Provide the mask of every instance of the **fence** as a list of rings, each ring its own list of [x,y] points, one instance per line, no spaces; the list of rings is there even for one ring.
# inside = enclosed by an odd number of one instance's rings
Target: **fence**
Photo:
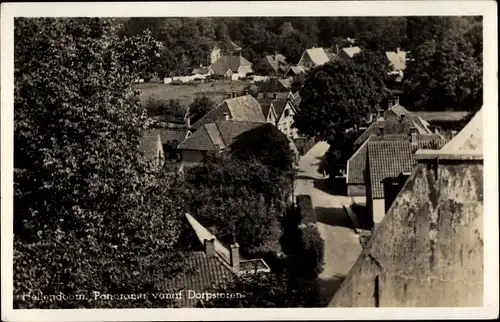
[[[305,155],[312,147],[316,142],[317,144],[318,140],[315,136],[311,138],[300,138],[294,139],[294,143],[301,156]]]

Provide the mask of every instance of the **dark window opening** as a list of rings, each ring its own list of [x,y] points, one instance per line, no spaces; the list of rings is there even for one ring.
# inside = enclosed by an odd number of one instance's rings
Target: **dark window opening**
[[[380,298],[379,281],[379,276],[376,276],[375,279],[374,287],[374,291],[375,307],[380,307]]]

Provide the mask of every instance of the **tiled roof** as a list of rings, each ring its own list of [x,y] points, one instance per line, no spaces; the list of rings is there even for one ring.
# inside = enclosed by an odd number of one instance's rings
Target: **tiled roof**
[[[197,221],[194,217],[189,214],[185,214],[186,218],[190,226],[195,233],[198,239],[202,246],[204,246],[204,241],[208,239],[209,240],[215,237],[215,252],[223,259],[228,263],[230,262],[230,252],[228,248],[221,242],[207,229]],[[240,258],[241,260],[241,255]]]
[[[406,54],[408,54],[404,51],[399,51],[395,52],[393,51],[389,51],[385,53],[387,58],[392,66],[395,70],[405,70],[406,66]]]
[[[209,67],[201,67],[199,68],[194,68],[192,72],[193,76],[195,74],[203,74],[201,75],[209,73],[210,69]]]
[[[389,118],[385,120],[384,130],[384,134],[408,134],[412,127],[416,128],[417,132],[420,134],[433,134],[431,130],[429,129],[427,124],[423,123],[424,121],[418,117],[410,114],[400,118]],[[370,135],[374,135],[378,134],[379,130],[377,122],[374,122],[355,140],[354,145],[357,146],[361,145]]]
[[[285,56],[281,54],[277,54],[276,56],[274,55],[267,55],[266,54],[265,59],[272,68],[273,70],[277,71],[281,66],[286,64],[286,58]]]
[[[285,79],[280,79],[279,82],[283,87],[283,88],[287,90],[291,89],[292,83],[293,83],[293,79],[291,78],[287,78]]]
[[[262,92],[258,93],[257,98],[259,100],[268,99],[272,99],[275,95],[277,99],[278,98],[287,98],[291,95],[290,91],[286,91],[284,92],[270,92],[266,93]]]
[[[384,117],[387,118],[386,114],[390,113],[388,112],[393,112],[395,115],[399,117],[403,115],[408,115],[406,114],[410,113],[406,108],[398,104],[394,104],[396,105],[392,105],[389,109],[384,112]]]
[[[410,112],[413,114],[420,117],[426,121],[430,122],[449,121],[460,121],[464,119],[468,116],[469,112],[456,111],[430,112],[424,112],[417,111],[415,112]]]
[[[235,55],[233,56],[222,56],[213,63],[210,67],[216,75],[224,75],[229,69],[233,72],[237,72],[240,66],[250,66],[253,64],[243,57],[239,55]]]
[[[291,66],[289,70],[290,71],[292,71],[295,75],[299,75],[300,74],[305,73],[305,71],[303,67],[301,66]]]
[[[228,99],[221,103],[192,125],[193,128],[200,128],[202,125],[224,119],[224,113],[228,113],[231,120],[255,122],[265,122],[266,120],[259,102],[253,97],[249,95]]]
[[[163,150],[159,130],[154,129],[148,131],[143,134],[140,141],[139,150],[141,152],[145,155],[146,159],[151,160],[158,157],[158,153],[163,153]]]
[[[324,49],[325,48],[317,47],[319,48],[314,48],[306,49],[306,52],[310,59],[314,64],[315,66],[319,66],[324,64],[328,62],[329,58]]]
[[[383,179],[391,177],[396,177],[403,172],[411,172],[415,164],[415,160],[412,151],[411,145],[409,140],[374,140],[367,143],[367,158],[369,175],[372,194],[372,198],[377,199],[384,198]]]
[[[184,289],[182,299],[175,301],[176,306],[185,308],[197,306],[199,299],[189,297],[187,292],[190,290],[197,292],[213,291],[213,290],[223,286],[234,278],[235,274],[219,260],[217,256],[209,257],[202,251],[190,252],[185,258],[185,265],[186,273],[181,274],[172,279],[165,280],[165,292],[174,293]]]
[[[189,131],[185,128],[158,128],[157,131],[159,132],[162,144],[166,144],[167,142],[177,140],[175,141],[181,142],[185,139],[188,132]]]
[[[192,135],[183,141],[178,145],[178,149],[187,150],[210,151],[215,151],[217,150],[206,126],[204,126],[199,129],[195,131]]]
[[[226,146],[230,146],[237,139],[239,135],[250,130],[255,129],[268,124],[269,123],[262,123],[239,121],[216,121],[216,125],[220,134],[226,145]]]
[[[178,149],[187,150],[212,151],[216,151],[231,145],[240,134],[268,123],[260,122],[250,122],[230,120],[223,120],[210,123],[204,125],[185,140],[179,144]]]
[[[273,106],[276,113],[277,118],[280,118],[286,106],[289,101],[288,98],[279,98],[275,100],[273,100]]]
[[[272,100],[270,99],[261,99],[260,98],[259,103],[261,106],[263,113],[267,119],[269,113],[272,106]]]
[[[364,173],[366,169],[366,158],[368,142],[384,140],[385,141],[405,140],[411,142],[411,137],[406,134],[387,134],[382,137],[374,135],[370,136],[356,151],[347,162],[347,173],[346,184],[365,184]],[[440,136],[435,134],[417,134],[417,144],[411,144],[412,152],[413,153],[419,149],[440,149],[448,140],[444,139]]]
[[[335,57],[338,57],[342,59],[348,59],[352,58],[357,54],[361,52],[361,51],[360,47],[345,47],[344,49],[343,47]]]

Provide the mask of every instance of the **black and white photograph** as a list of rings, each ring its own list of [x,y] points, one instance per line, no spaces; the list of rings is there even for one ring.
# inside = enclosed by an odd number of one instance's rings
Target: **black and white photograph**
[[[496,1],[426,1],[432,11],[417,1],[296,2],[159,3],[107,4],[107,9],[91,11],[93,3],[80,3],[87,11],[57,9],[57,3],[2,6],[2,321],[42,320],[36,312],[66,314],[64,320],[85,320],[85,312],[94,311],[93,320],[142,320],[139,312],[157,312],[155,320],[187,319],[195,311],[198,320],[215,318],[204,309],[242,309],[227,317],[245,319],[245,309],[331,309],[282,316],[335,319],[339,308],[363,309],[470,308],[487,309],[492,319],[498,314],[498,174],[498,146],[497,46]],[[407,13],[400,2],[420,11]],[[383,316],[370,313],[364,319]]]

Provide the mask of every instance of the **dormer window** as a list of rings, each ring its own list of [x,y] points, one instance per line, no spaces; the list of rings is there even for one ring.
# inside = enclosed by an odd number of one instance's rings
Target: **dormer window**
[[[284,117],[289,117],[290,113],[288,109],[285,109],[284,113]]]

